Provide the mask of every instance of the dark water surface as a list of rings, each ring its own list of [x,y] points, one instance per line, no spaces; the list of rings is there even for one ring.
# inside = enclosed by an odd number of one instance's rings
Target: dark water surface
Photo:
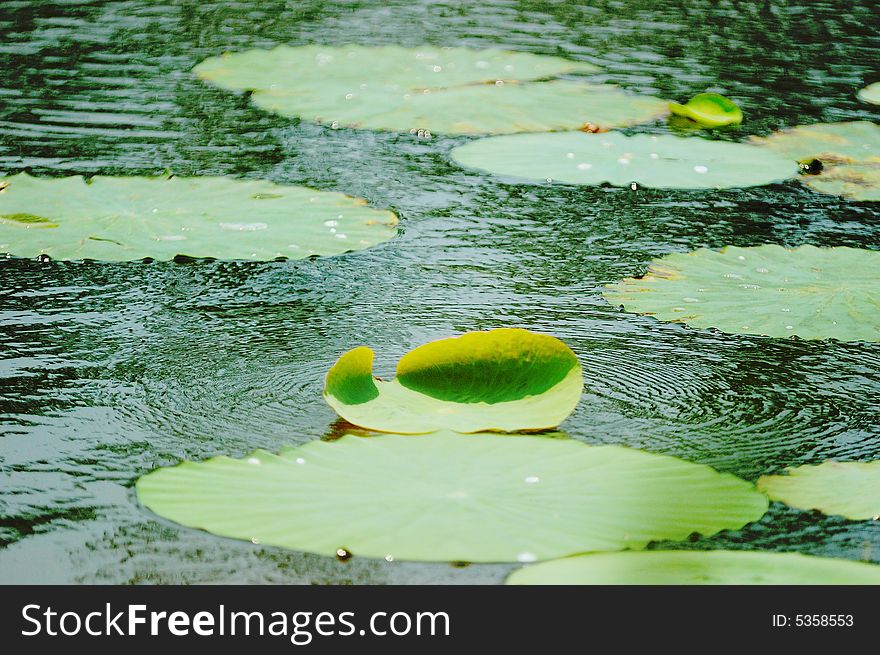
[[[880,345],[821,343],[714,334],[618,312],[600,299],[601,285],[643,271],[648,260],[668,252],[765,243],[880,247],[877,207],[813,193],[795,182],[755,189],[699,192],[507,185],[451,164],[448,152],[468,139],[335,130],[263,113],[241,96],[207,87],[189,72],[196,63],[219,52],[288,43],[498,46],[589,61],[604,68],[594,79],[681,101],[705,89],[726,93],[744,107],[747,123],[729,139],[815,121],[877,120],[876,109],[855,99],[855,90],[876,79],[879,17],[877,2],[723,2],[710,1],[506,2],[227,2],[44,2],[0,0],[0,172],[40,174],[225,174],[358,194],[401,215],[401,236],[366,252],[308,261],[95,264],[0,260],[0,582],[501,582],[511,566],[389,563],[356,558],[344,562],[219,538],[158,520],[136,503],[131,485],[138,476],[158,466],[317,439],[331,432],[334,415],[320,397],[323,375],[341,352],[364,343],[377,349],[377,374],[391,374],[397,357],[427,340],[471,330],[516,325],[555,334],[574,348],[585,366],[586,387],[581,405],[563,427],[571,437],[590,443],[623,444],[703,462],[750,479],[794,464],[880,458]],[[686,546],[790,550],[880,562],[880,522],[854,522],[774,506],[763,520],[744,529]],[[662,122],[635,131],[668,131]]]

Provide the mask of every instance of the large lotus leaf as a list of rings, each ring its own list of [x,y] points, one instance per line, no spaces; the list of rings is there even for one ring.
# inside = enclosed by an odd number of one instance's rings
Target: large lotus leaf
[[[606,287],[602,295],[612,304],[623,305],[626,311],[650,315],[664,321],[682,322],[697,328],[715,327],[725,332],[811,339],[833,338],[849,341],[880,341],[880,252],[846,247],[820,248],[808,245],[787,249],[775,244],[744,248],[730,246],[718,251],[702,249],[686,254],[674,253],[652,262],[646,275],[640,278],[628,278]]]
[[[149,258],[167,260],[179,255],[225,259],[269,260],[280,257],[301,258],[317,255],[330,255],[366,248],[395,236],[397,219],[393,213],[368,207],[365,200],[299,186],[279,185],[263,180],[243,180],[220,177],[183,178],[177,177],[97,177],[35,178],[23,173],[0,181],[0,251],[27,258],[43,254],[62,260],[88,259],[123,261]]]
[[[876,82],[869,85],[858,91],[857,96],[864,101],[873,104],[880,104],[880,82]]]
[[[424,129],[435,132],[466,134],[577,129],[588,123],[607,128],[652,120],[665,114],[667,104],[657,98],[627,95],[615,86],[546,79],[567,73],[588,73],[597,70],[591,65],[555,57],[493,49],[372,47],[352,45],[341,47],[308,46],[296,47],[281,46],[271,50],[253,50],[209,58],[194,68],[199,77],[227,90],[252,90],[251,100],[259,107],[284,115],[335,125],[397,131]]]
[[[508,577],[507,584],[547,585],[773,585],[839,584],[843,585],[880,584],[880,566],[843,559],[816,557],[793,553],[742,551],[662,551],[652,551],[588,554],[533,565],[515,571]]]
[[[822,164],[822,169],[817,175],[803,175],[802,180],[815,191],[865,201],[880,201],[880,125],[865,121],[800,126],[775,133],[767,137],[752,139],[753,143],[764,146],[794,161],[807,161],[817,158]]]
[[[796,163],[767,150],[752,145],[673,136],[640,134],[629,136],[614,132],[594,134],[579,132],[498,136],[477,140],[454,149],[451,156],[463,166],[528,181],[556,181],[574,184],[595,185],[606,183],[617,186],[629,186],[633,181],[645,187],[664,188],[713,188],[744,187],[768,184],[795,176],[798,171]]]
[[[735,529],[764,515],[769,501],[749,483],[705,466],[617,446],[589,446],[577,441],[528,436],[464,435],[447,432],[420,436],[386,435],[366,438],[347,435],[334,442],[314,441],[275,455],[259,450],[241,461],[224,457],[157,470],[137,481],[139,501],[164,518],[220,535],[326,555],[343,551],[359,556],[413,560],[493,562],[542,560],[587,551],[639,548],[654,539],[681,539],[694,532],[709,535],[724,529]]]
[[[690,99],[686,104],[670,103],[670,109],[672,114],[685,117],[705,127],[714,128],[740,124],[743,119],[742,111],[733,101],[719,94],[713,93],[701,93]]]
[[[880,519],[880,460],[868,462],[841,462],[831,461],[818,465],[809,465],[788,469],[786,475],[762,476],[757,485],[772,499],[805,510],[817,509],[828,515],[840,515],[855,520]]]
[[[350,423],[373,430],[413,434],[448,429],[460,432],[537,430],[555,427],[571,413],[579,401],[582,390],[582,369],[574,353],[557,338],[520,329],[503,328],[484,332],[474,332],[425,344],[406,354],[398,363],[396,378],[390,381],[377,380],[372,375],[373,351],[367,347],[359,347],[344,354],[328,372],[323,397],[337,413]]]

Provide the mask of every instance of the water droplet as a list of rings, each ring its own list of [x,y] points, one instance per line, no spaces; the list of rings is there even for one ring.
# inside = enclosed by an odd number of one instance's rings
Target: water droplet
[[[158,208],[153,208],[152,211],[152,213],[156,213],[158,212]]]
[[[388,562],[393,562],[394,560],[394,558],[392,554],[388,554],[383,558]]]
[[[341,547],[336,550],[336,556],[339,561],[347,561],[352,557],[352,553],[345,548]]]
[[[262,230],[268,228],[268,224],[260,222],[253,223],[220,223],[219,226],[224,229],[236,231],[247,232]]]
[[[495,85],[498,86],[502,86],[504,85],[504,81],[502,80],[496,80]]]
[[[625,157],[622,157],[617,160],[617,162],[622,165],[627,165],[630,163],[630,159],[629,159]]]
[[[537,558],[535,554],[528,552],[522,552],[517,555],[517,561],[521,563],[529,563],[537,561]]]
[[[570,159],[573,159],[575,155],[574,154],[573,152],[568,152],[567,154],[566,152],[566,157]]]
[[[792,325],[786,325],[785,328],[790,330],[793,329],[794,329]]]
[[[339,233],[335,235],[336,238],[341,239],[343,240],[348,238],[346,234],[340,233]]]
[[[345,96],[346,101],[347,100],[349,100],[353,99],[354,95],[353,93],[347,93]]]
[[[167,241],[169,242],[186,240],[188,238],[183,235],[164,235],[156,237],[156,240],[161,241]]]
[[[629,186],[632,191],[638,191],[640,187],[639,186],[637,182],[633,181],[634,182],[631,182]]]
[[[338,128],[339,130],[339,125],[338,121],[333,121],[331,124],[331,129],[337,130]]]
[[[784,312],[789,312],[792,310],[789,308],[782,308],[781,311]]]
[[[39,263],[47,263],[51,262],[51,257],[45,254],[42,254],[37,257]]]
[[[259,544],[260,542],[256,537],[252,537],[250,541],[251,541],[252,544]]]
[[[708,172],[708,167],[707,167],[703,165],[697,165],[693,167],[694,171],[699,174],[704,174]]]
[[[685,311],[685,308],[681,307],[674,307],[673,306],[672,311],[679,312]]]
[[[252,457],[247,459],[247,462],[252,465],[258,465],[260,464],[260,460],[256,457]]]
[[[691,297],[686,297],[682,298],[683,301],[689,303],[695,303],[699,302],[699,299]]]
[[[766,273],[770,271],[766,268],[761,267],[756,269],[756,271],[760,273]]]
[[[592,168],[592,164],[588,163],[579,163],[577,166],[578,169],[583,170],[587,170]]]
[[[547,177],[549,178],[546,178],[546,182],[552,184],[553,180],[551,177]]]
[[[741,255],[740,255],[736,258],[739,260],[744,261],[745,259],[745,257]]]
[[[489,66],[488,62],[481,60],[480,60],[475,63],[475,67],[477,68],[484,69],[488,67]]]
[[[650,153],[649,157],[652,159],[656,160],[659,159],[659,154],[657,153]]]
[[[433,72],[440,72],[442,71],[442,67],[438,65],[436,65],[432,67]]]
[[[524,479],[525,483],[530,484],[538,483],[541,479],[537,476],[529,476]]]
[[[299,457],[295,459],[296,464],[302,465],[306,463],[306,461],[304,458],[300,457]]]

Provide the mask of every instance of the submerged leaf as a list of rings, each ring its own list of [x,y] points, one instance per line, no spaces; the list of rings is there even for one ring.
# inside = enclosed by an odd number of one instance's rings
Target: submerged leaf
[[[719,251],[701,249],[687,254],[673,253],[651,263],[647,274],[640,278],[629,278],[607,286],[602,294],[610,303],[623,306],[626,311],[650,315],[664,321],[682,322],[696,328],[716,328],[725,332],[811,339],[834,338],[849,341],[880,341],[880,252],[846,247],[820,248],[808,245],[789,250],[774,244],[745,248],[729,246]]]
[[[778,132],[763,138],[753,137],[751,142],[770,149],[791,160],[803,162],[817,160],[822,163],[818,174],[802,176],[801,180],[815,191],[849,198],[861,201],[880,201],[880,125],[865,121],[800,126]]]
[[[768,184],[796,176],[798,170],[795,163],[773,153],[750,145],[676,136],[639,134],[628,136],[616,132],[595,134],[579,132],[528,134],[493,137],[474,141],[454,149],[451,157],[463,166],[523,180],[541,182],[548,181],[592,185],[607,183],[617,186],[629,186],[634,182],[641,186],[657,188],[717,188],[744,187]]]
[[[797,508],[807,510],[816,509],[830,515],[841,515],[852,520],[880,519],[880,460],[868,462],[841,462],[831,461],[818,465],[808,465],[788,469],[785,475],[772,475],[760,477],[758,487],[772,499]]]
[[[149,258],[167,260],[179,255],[225,259],[269,260],[280,257],[302,258],[314,255],[331,255],[365,248],[395,236],[397,219],[393,213],[368,207],[364,200],[298,186],[277,185],[271,182],[214,177],[189,178],[167,177],[96,177],[36,178],[23,173],[2,180],[7,184],[0,194],[0,251],[21,257],[44,255],[63,260],[85,259],[125,261]]]
[[[257,106],[279,114],[339,126],[398,131],[421,129],[453,134],[504,133],[579,128],[589,121],[605,128],[653,120],[666,113],[666,103],[653,97],[631,96],[610,85],[591,85],[569,80],[546,80],[563,74],[596,72],[595,66],[556,57],[493,49],[372,47],[354,45],[331,47],[313,45],[297,47],[280,46],[271,50],[253,50],[209,58],[194,69],[199,77],[224,89],[253,92],[250,98]]]
[[[816,557],[793,553],[745,551],[659,551],[603,553],[584,555],[546,562],[514,571],[507,580],[507,584],[543,585],[607,585],[612,584],[635,585],[767,585],[839,584],[843,585],[880,584],[880,566],[841,559]]]
[[[579,401],[582,390],[582,369],[574,353],[557,338],[520,329],[503,328],[484,332],[475,332],[426,344],[406,354],[398,363],[396,378],[390,381],[375,380],[372,375],[373,350],[359,347],[343,355],[328,373],[324,391],[324,399],[343,418],[353,424],[373,430],[415,434],[450,428],[459,432],[537,430],[555,427],[571,413]]]
[[[137,481],[139,501],[164,518],[220,535],[331,556],[340,549],[357,556],[404,560],[494,562],[535,561],[586,551],[638,548],[655,539],[681,539],[694,532],[710,535],[724,529],[735,529],[764,515],[769,501],[749,483],[706,466],[616,446],[589,446],[577,441],[526,436],[462,435],[447,432],[420,436],[387,435],[365,438],[348,435],[335,442],[316,441],[273,455],[259,450],[241,461],[223,457],[156,470]]]
[[[704,127],[713,128],[740,124],[743,119],[742,111],[733,101],[717,93],[701,93],[690,99],[686,104],[670,103],[669,107],[673,115],[685,117]]]

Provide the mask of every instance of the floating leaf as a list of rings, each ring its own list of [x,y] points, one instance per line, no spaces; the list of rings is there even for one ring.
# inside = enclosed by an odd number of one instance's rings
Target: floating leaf
[[[313,46],[294,47],[281,46],[271,50],[253,50],[209,58],[194,69],[199,77],[227,90],[252,91],[251,100],[259,107],[283,115],[332,125],[398,131],[421,129],[452,134],[501,133],[570,129],[577,129],[588,122],[606,128],[654,120],[666,113],[666,102],[650,97],[629,95],[611,85],[591,85],[575,81],[546,79],[569,73],[591,73],[597,70],[594,66],[561,58],[493,49],[372,47],[358,46],[331,47]]]
[[[420,436],[387,435],[367,438],[348,435],[335,442],[311,442],[275,455],[259,450],[241,461],[224,457],[157,470],[137,481],[139,501],[164,518],[224,536],[327,555],[342,552],[360,556],[411,560],[493,562],[542,560],[580,552],[642,547],[652,539],[681,539],[694,532],[710,535],[724,529],[735,529],[764,515],[769,501],[747,482],[703,465],[616,446],[589,446],[574,440],[547,439],[532,436],[462,435],[447,432]]]
[[[406,433],[424,433],[446,428],[460,432],[537,430],[555,427],[568,416],[580,400],[582,389],[582,369],[574,353],[557,338],[520,329],[503,328],[484,332],[474,332],[425,344],[406,354],[398,363],[396,378],[390,381],[375,380],[372,375],[373,351],[367,347],[359,347],[343,355],[328,373],[323,397],[337,413],[350,423],[373,430]]]
[[[864,101],[873,104],[880,104],[880,82],[875,82],[858,91],[857,96]]]
[[[817,509],[828,515],[839,515],[856,520],[880,518],[880,460],[868,462],[841,462],[831,461],[818,465],[808,465],[787,469],[787,475],[773,475],[760,477],[757,486],[772,499],[800,509],[810,510]]]
[[[640,134],[629,136],[614,132],[597,134],[568,132],[564,133],[511,135],[477,140],[454,149],[451,156],[461,165],[499,175],[531,181],[555,181],[574,184],[630,186],[633,181],[644,187],[664,188],[721,188],[763,185],[793,177],[798,173],[796,163],[751,145],[676,136]]]
[[[821,170],[815,175],[805,175],[800,179],[815,191],[863,201],[880,201],[880,125],[865,121],[800,126],[778,132],[763,138],[753,137],[752,142],[772,150],[791,160],[807,162],[817,159],[822,163]]]
[[[149,258],[167,260],[179,255],[225,259],[271,260],[278,257],[301,258],[316,255],[331,255],[365,248],[395,236],[397,219],[392,213],[367,207],[364,200],[298,186],[283,186],[260,180],[243,180],[218,177],[185,178],[171,177],[96,177],[36,178],[23,173],[2,180],[6,183],[0,192],[0,251],[24,258],[45,254],[61,260],[88,259],[122,261]]]
[[[733,101],[717,93],[701,93],[690,99],[686,104],[670,103],[669,107],[672,114],[685,117],[707,128],[714,128],[740,124],[743,119],[742,111]]]
[[[742,551],[660,551],[653,551],[587,554],[543,563],[516,570],[508,577],[507,584],[530,585],[767,585],[839,584],[843,585],[880,584],[880,566],[842,559],[817,557],[793,553]]]
[[[683,322],[694,328],[716,328],[725,332],[811,339],[834,338],[849,341],[880,341],[880,252],[846,247],[820,248],[808,245],[788,250],[775,244],[744,248],[730,246],[718,251],[702,249],[687,254],[673,253],[651,263],[646,276],[639,278],[628,278],[606,287],[603,295],[610,303],[623,305],[626,311],[651,315],[663,321]]]

